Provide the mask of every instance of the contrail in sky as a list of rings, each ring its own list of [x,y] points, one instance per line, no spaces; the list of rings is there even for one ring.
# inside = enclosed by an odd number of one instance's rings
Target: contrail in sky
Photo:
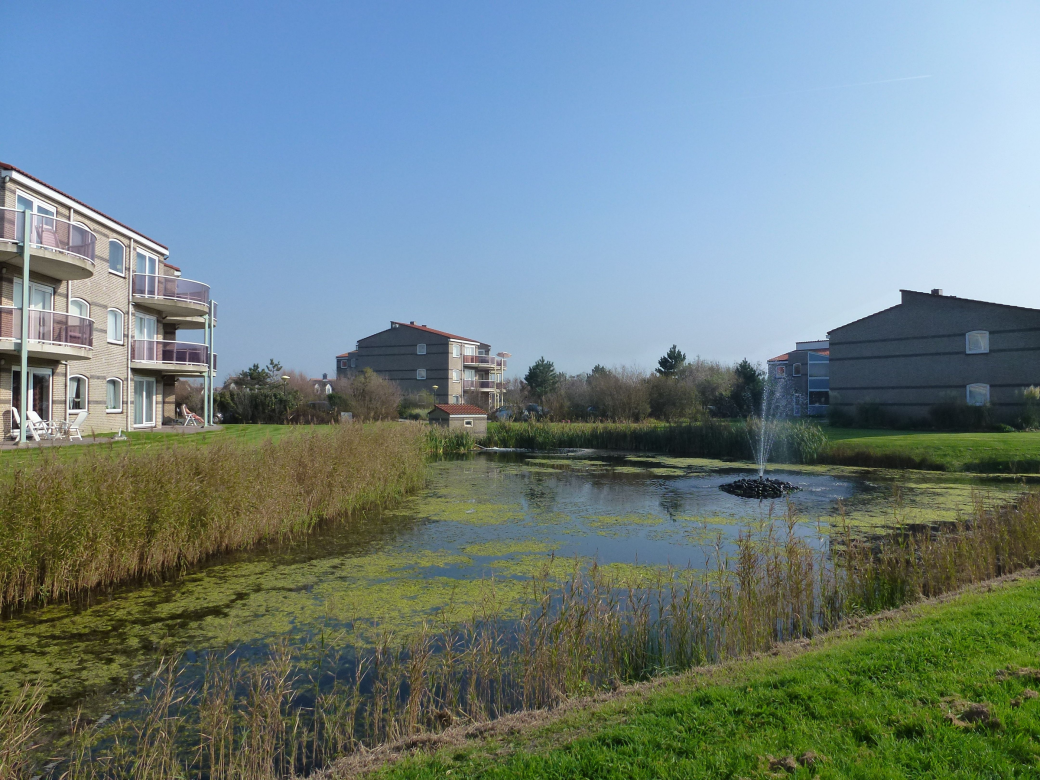
[[[922,75],[864,82],[858,82],[839,85],[759,94],[732,98],[719,101],[708,101],[697,105],[740,101],[779,96],[820,92],[857,87],[927,79],[933,78],[931,74]]]

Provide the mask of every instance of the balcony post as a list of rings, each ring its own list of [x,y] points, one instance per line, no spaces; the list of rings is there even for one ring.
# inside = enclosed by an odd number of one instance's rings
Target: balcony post
[[[203,423],[204,427],[210,425],[210,365],[208,357],[207,360],[207,368],[204,374],[203,403]],[[207,350],[207,354],[209,353],[211,337],[210,335],[211,323],[210,311],[212,306],[208,306],[206,315],[204,315],[204,340]]]
[[[23,279],[21,323],[20,374],[20,407],[19,444],[26,443],[28,387],[28,348],[30,291],[29,282],[31,233],[32,223],[31,212],[25,209],[24,213],[23,246]]]
[[[208,304],[209,342],[207,354],[208,403],[208,414],[207,425],[214,425],[214,371],[213,367],[214,355],[215,333],[215,304],[211,299]]]

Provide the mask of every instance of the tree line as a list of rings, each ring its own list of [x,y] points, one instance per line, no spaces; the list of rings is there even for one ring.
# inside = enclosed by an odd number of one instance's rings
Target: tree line
[[[761,403],[766,376],[763,370],[746,359],[732,365],[698,358],[688,360],[686,354],[674,344],[659,360],[657,368],[651,373],[628,367],[608,368],[597,364],[590,372],[570,375],[556,370],[552,362],[542,357],[531,366],[522,381],[514,381],[507,395],[507,404],[519,409],[534,402],[553,419],[633,421],[656,419],[669,422],[716,417],[742,417],[757,411]]]

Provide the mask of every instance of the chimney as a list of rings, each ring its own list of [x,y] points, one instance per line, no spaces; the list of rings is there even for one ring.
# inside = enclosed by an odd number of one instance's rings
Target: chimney
[[[417,323],[414,321],[410,321],[410,325],[414,326]]]
[[[322,379],[325,380],[328,378],[327,373],[323,373]]]
[[[931,295],[936,296],[943,296],[943,290],[940,288],[933,288],[931,291]]]

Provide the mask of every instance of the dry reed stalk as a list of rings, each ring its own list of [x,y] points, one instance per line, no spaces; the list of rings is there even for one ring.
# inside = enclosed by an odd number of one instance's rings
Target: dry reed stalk
[[[325,520],[353,517],[365,509],[390,503],[421,486],[425,477],[422,430],[417,426],[379,425],[304,429],[264,442],[216,441],[203,444],[180,442],[165,448],[117,451],[110,447],[96,446],[74,459],[61,458],[57,452],[44,452],[0,480],[0,503],[6,508],[0,520],[0,610],[57,599],[131,580],[179,571],[215,554],[306,533]]]

